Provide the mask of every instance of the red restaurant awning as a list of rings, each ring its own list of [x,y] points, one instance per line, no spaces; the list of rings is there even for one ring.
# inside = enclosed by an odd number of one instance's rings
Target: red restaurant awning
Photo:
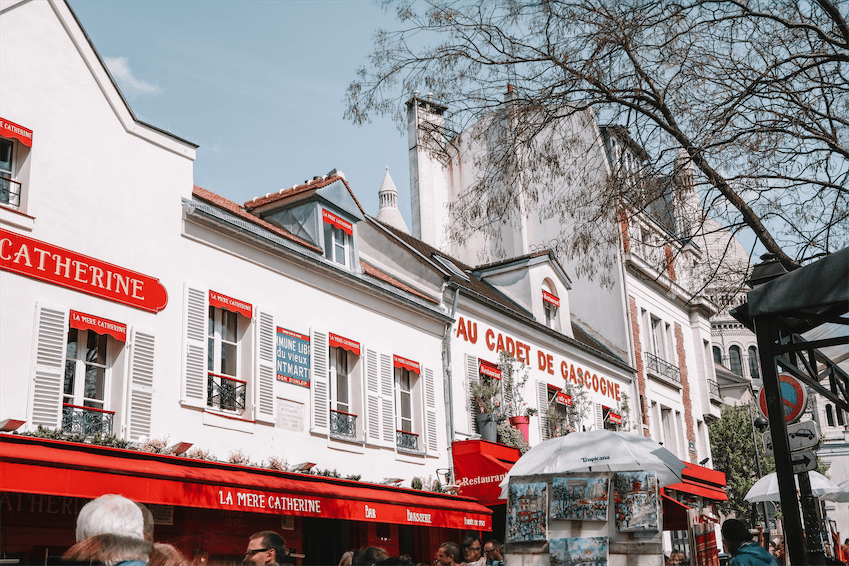
[[[521,455],[518,449],[481,440],[467,440],[452,443],[452,453],[456,482],[459,486],[459,494],[475,498],[485,505],[494,505],[506,503],[499,499],[500,491],[499,484]]]
[[[727,501],[728,497],[725,491],[726,481],[725,474],[721,472],[686,462],[686,467],[682,473],[682,482],[665,486],[664,490],[674,490],[699,496],[716,501]]]
[[[661,493],[662,502],[663,520],[663,531],[684,530],[688,529],[687,511],[691,508]]]
[[[271,514],[330,518],[460,529],[491,530],[491,510],[468,498],[359,482],[256,468],[60,441],[0,434],[0,491],[88,498],[94,498],[107,493],[117,493],[143,503]]]

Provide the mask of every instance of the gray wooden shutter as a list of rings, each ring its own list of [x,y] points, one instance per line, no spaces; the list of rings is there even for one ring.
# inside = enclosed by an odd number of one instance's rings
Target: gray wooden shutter
[[[548,396],[548,383],[542,380],[536,380],[537,390],[540,429],[540,433],[542,441],[549,440],[551,437],[551,432],[549,426],[549,421],[547,417],[547,412],[549,407]]]
[[[422,371],[422,376],[424,380],[424,410],[425,420],[424,424],[426,451],[430,454],[436,454],[438,450],[437,421],[436,396],[433,370],[425,367]]]
[[[207,354],[208,290],[197,287],[186,283],[184,291],[184,342],[181,393],[180,404],[202,408],[206,408],[207,384]]]
[[[472,390],[473,383],[479,382],[479,362],[477,357],[465,354],[465,369],[468,386],[469,412],[470,420],[469,428],[470,434],[478,434],[479,432],[475,414],[479,413],[479,408]]]
[[[381,413],[380,377],[377,352],[373,350],[365,349],[365,370],[364,375],[366,404],[364,430],[366,434],[366,441],[371,444],[382,444],[381,433],[381,425],[380,421]]]
[[[598,403],[593,403],[595,411],[595,419],[596,429],[600,430],[604,429],[603,408],[602,404]]]
[[[32,398],[30,422],[33,427],[42,426],[56,430],[61,426],[62,406],[62,395],[64,379],[64,368],[67,333],[67,311],[50,305],[36,304],[34,336],[35,361],[32,378]]]
[[[151,432],[152,408],[152,401],[154,389],[154,371],[155,337],[151,332],[134,328],[132,332],[129,384],[129,414],[126,421],[128,425],[127,429],[129,440],[133,441],[142,436],[149,437]]]
[[[394,447],[396,444],[396,429],[394,409],[395,400],[394,397],[394,369],[392,357],[381,353],[380,358],[381,408],[381,417],[382,439],[385,445]]]
[[[265,310],[257,309],[256,327],[257,361],[252,385],[254,390],[253,400],[254,412],[254,419],[259,422],[276,424],[274,389],[275,385],[276,341],[276,331],[272,315]]]
[[[310,391],[312,423],[311,432],[323,434],[329,434],[329,408],[328,347],[327,334],[311,329],[311,364],[312,370]]]

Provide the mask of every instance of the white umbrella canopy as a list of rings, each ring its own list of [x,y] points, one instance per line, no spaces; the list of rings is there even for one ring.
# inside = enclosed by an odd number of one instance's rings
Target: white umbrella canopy
[[[825,500],[836,502],[849,502],[849,480],[845,480],[837,485],[839,491],[825,494],[821,498]]]
[[[780,502],[780,496],[777,477],[777,473],[770,473],[758,480],[747,493],[744,497],[745,500],[751,502]],[[840,491],[840,487],[826,477],[812,470],[809,474],[813,495],[817,497],[822,497],[828,494],[836,493]],[[799,489],[798,478],[794,476],[796,481],[796,488]]]
[[[681,476],[685,464],[664,447],[648,438],[634,433],[603,430],[594,430],[587,432],[576,432],[540,443],[532,448],[517,461],[500,484],[502,500],[507,498],[507,486],[510,477],[549,473],[656,471],[659,487],[683,481]]]

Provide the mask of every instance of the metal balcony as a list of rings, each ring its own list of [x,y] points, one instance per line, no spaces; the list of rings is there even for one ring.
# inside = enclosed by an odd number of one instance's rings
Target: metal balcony
[[[668,380],[677,384],[681,384],[680,369],[676,366],[646,351],[645,356],[645,365],[647,371],[655,375]]]
[[[419,453],[418,436],[417,434],[400,430],[396,430],[396,446],[401,451]]]
[[[90,407],[78,406],[71,404],[63,403],[62,418],[62,430],[74,434],[82,434],[88,436],[96,434],[111,434],[113,429],[114,411],[109,411]]]
[[[330,433],[332,437],[339,438],[346,440],[356,440],[357,434],[357,429],[356,425],[357,415],[330,409]]]
[[[244,410],[246,407],[246,388],[247,382],[227,376],[217,374],[209,373],[208,376],[207,406],[217,409],[234,411],[239,410]]]
[[[15,206],[20,206],[21,184],[8,178],[0,176],[0,204],[7,204]]]
[[[709,394],[711,399],[721,401],[721,395],[718,383],[710,378],[707,382],[708,386]]]

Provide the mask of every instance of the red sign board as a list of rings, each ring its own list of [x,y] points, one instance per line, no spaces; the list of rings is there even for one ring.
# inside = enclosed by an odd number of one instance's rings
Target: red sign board
[[[542,292],[544,301],[549,303],[556,307],[560,307],[560,301],[558,297],[544,290]]]
[[[557,391],[555,397],[555,401],[560,404],[572,406],[572,397],[569,395],[562,391]]]
[[[70,312],[70,327],[82,330],[92,330],[99,334],[107,334],[122,342],[126,342],[127,326],[124,324],[72,310]]]
[[[249,319],[253,318],[252,304],[209,290],[209,302],[210,306],[225,309],[244,316]]]
[[[612,423],[620,425],[622,424],[622,419],[621,415],[618,414],[611,411],[608,414],[608,420]]]
[[[155,313],[165,308],[167,301],[167,292],[158,279],[106,262],[12,232],[0,229],[0,269],[61,286],[112,301]]]
[[[491,505],[502,504],[507,501],[500,499],[501,488],[498,486],[521,455],[518,449],[480,440],[468,440],[452,443],[452,456],[454,465],[455,481],[459,487],[458,494],[477,499],[484,505]]]
[[[329,332],[329,342],[331,347],[341,348],[349,351],[357,355],[361,355],[361,348],[360,343],[354,341]]]
[[[805,410],[808,402],[807,395],[807,389],[799,380],[788,374],[779,374],[779,384],[785,420],[788,424],[796,422],[801,417]],[[768,418],[765,390],[762,388],[759,394],[759,407],[762,414]]]
[[[13,138],[18,140],[25,145],[32,148],[33,133],[32,131],[19,125],[4,119],[0,117],[0,137]]]
[[[406,369],[417,374],[421,374],[419,363],[402,357],[401,356],[393,355],[393,361],[394,367]]]
[[[323,221],[337,228],[342,230],[349,235],[353,235],[353,228],[352,224],[329,211],[322,209],[322,215]]]
[[[479,373],[482,375],[499,380],[502,379],[501,369],[496,365],[486,361],[480,359],[479,364]]]

